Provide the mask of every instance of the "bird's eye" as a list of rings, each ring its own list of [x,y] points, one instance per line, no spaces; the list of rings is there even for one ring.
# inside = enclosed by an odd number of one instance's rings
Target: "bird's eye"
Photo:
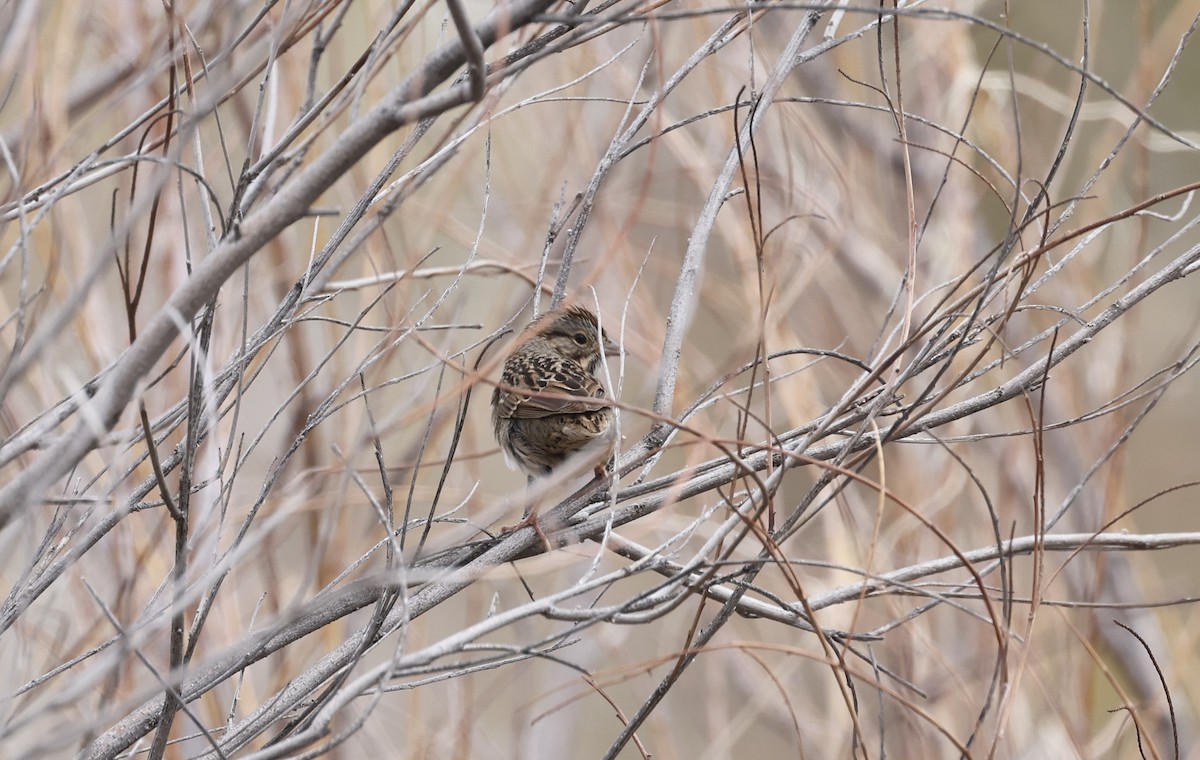
[[[587,334],[580,332],[573,335],[573,339],[575,343],[581,346],[585,345],[587,342]]]

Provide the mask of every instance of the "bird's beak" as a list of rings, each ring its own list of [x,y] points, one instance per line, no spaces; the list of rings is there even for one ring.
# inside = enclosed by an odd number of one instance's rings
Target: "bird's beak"
[[[621,354],[622,350],[620,346],[609,338],[605,337],[603,340],[603,349],[606,356],[616,356]]]

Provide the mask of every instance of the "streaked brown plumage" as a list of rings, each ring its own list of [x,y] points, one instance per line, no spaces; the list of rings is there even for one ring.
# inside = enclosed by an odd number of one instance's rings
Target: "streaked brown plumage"
[[[500,382],[492,396],[492,418],[495,436],[509,463],[534,476],[544,476],[577,453],[600,475],[612,454],[615,438],[615,413],[596,374],[602,362],[602,350],[612,356],[620,351],[600,328],[596,316],[585,307],[574,306],[552,310],[530,324],[519,337],[518,343],[505,362]]]

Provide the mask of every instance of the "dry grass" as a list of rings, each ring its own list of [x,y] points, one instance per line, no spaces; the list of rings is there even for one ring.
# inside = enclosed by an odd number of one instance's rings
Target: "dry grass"
[[[1194,656],[1196,413],[1197,152],[1191,33],[1200,4],[950,3],[951,13],[918,3],[897,15],[772,3],[473,4],[348,1],[147,3],[0,4],[0,336],[6,357],[0,373],[0,667],[4,675],[0,736],[12,757],[1001,757],[1195,757]],[[486,411],[507,331],[562,297],[594,304],[626,353],[609,366],[623,412],[617,481],[599,486],[566,476],[532,487],[501,464]],[[557,548],[547,553],[531,530],[497,536],[535,498]],[[464,58],[463,39],[487,49]]]

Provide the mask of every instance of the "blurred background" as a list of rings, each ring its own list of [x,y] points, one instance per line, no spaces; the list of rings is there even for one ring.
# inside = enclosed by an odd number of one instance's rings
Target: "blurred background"
[[[1197,480],[1198,221],[1197,2],[962,2],[869,9],[835,3],[612,2],[555,6],[501,25],[480,99],[420,100],[467,89],[471,67],[430,65],[461,46],[455,11],[475,26],[506,4],[347,0],[81,3],[16,1],[0,5],[0,486],[41,471],[83,429],[99,437],[64,475],[38,481],[32,503],[7,503],[0,541],[0,735],[11,757],[868,757],[1196,757]],[[605,381],[621,404],[617,486],[570,499],[587,478],[553,477],[528,493],[524,476],[506,468],[492,435],[488,401],[511,335],[561,297],[592,307],[623,350]],[[298,186],[316,199],[208,291],[196,316],[163,308],[229,242],[252,237]],[[89,403],[156,319],[184,333],[139,370],[132,401],[110,425]],[[336,174],[307,172],[387,105],[424,104]],[[560,544],[471,566],[535,500]]]

